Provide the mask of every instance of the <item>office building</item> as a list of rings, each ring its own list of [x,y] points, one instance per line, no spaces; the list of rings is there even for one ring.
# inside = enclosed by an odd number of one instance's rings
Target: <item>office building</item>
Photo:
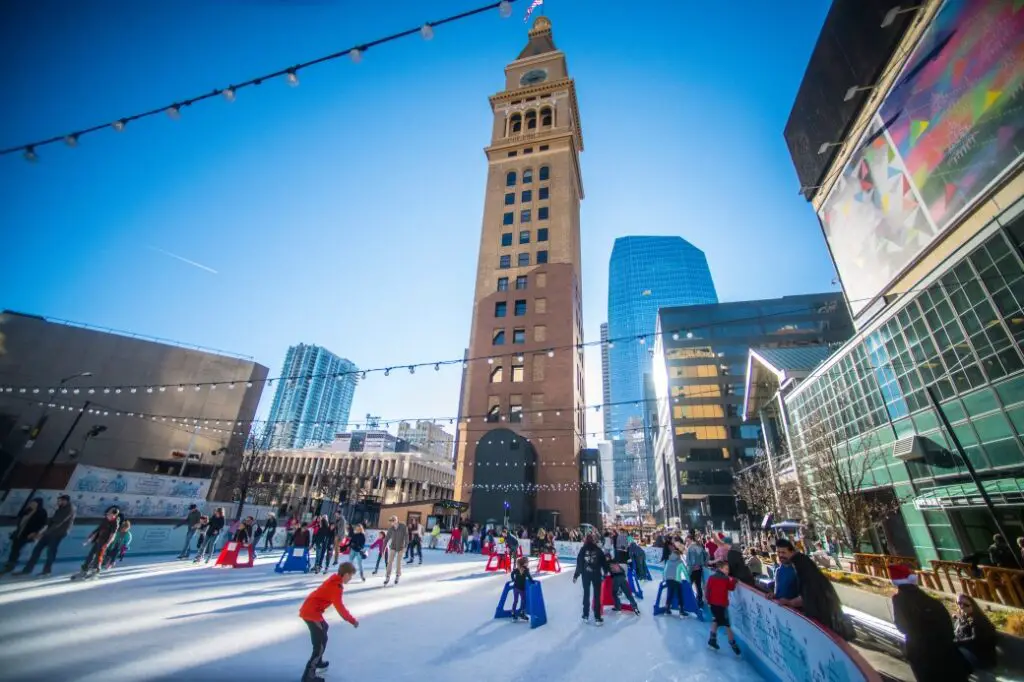
[[[358,379],[358,369],[351,361],[341,358],[320,346],[300,344],[288,349],[269,416],[270,444],[273,449],[288,449],[321,446],[331,441],[335,433],[347,428],[351,406]]]
[[[251,358],[149,338],[140,335],[3,310],[0,316],[0,467],[10,487],[32,488],[64,437],[68,439],[42,487],[62,490],[77,463],[137,472],[178,474],[187,457],[188,476],[211,478],[215,469],[233,466],[241,454],[250,423],[254,418],[268,370]]]
[[[718,299],[704,252],[680,237],[644,236],[616,238],[609,264],[608,337],[613,343],[601,346],[608,356],[608,397],[606,411],[606,438],[626,441],[627,445],[619,450],[620,462],[616,469],[616,496],[623,500],[650,499],[653,479],[648,472],[648,452],[645,448],[643,433],[645,414],[643,375],[650,370],[650,354],[653,347],[657,313],[660,308],[716,303]]]
[[[603,425],[603,436],[606,440],[610,438],[610,426],[611,413],[608,408],[611,402],[611,390],[609,374],[608,333],[608,324],[603,322],[600,326],[600,343],[602,382],[602,400],[604,407],[602,411]]]
[[[797,468],[808,464],[818,438],[829,438],[846,457],[875,457],[880,463],[861,487],[863,494],[899,501],[901,511],[868,539],[876,551],[917,557],[926,567],[931,560],[955,560],[986,549],[1000,526],[1011,541],[1024,533],[1024,201],[1021,163],[1024,146],[1024,72],[1020,57],[1024,44],[1024,14],[1013,0],[934,0],[906,5],[835,0],[811,58],[785,132],[804,195],[816,211],[858,333],[784,397]],[[979,485],[989,492],[998,526],[978,491]],[[960,447],[978,472],[976,483],[964,467]],[[812,489],[808,505],[818,508]]]
[[[732,488],[733,472],[751,462],[761,441],[761,425],[755,421],[742,421],[748,357],[751,348],[765,349],[842,343],[852,335],[852,325],[840,293],[824,293],[760,300],[662,309],[658,314],[652,376],[657,406],[657,428],[654,437],[656,488],[654,515],[657,521],[703,529],[710,521],[715,528],[735,526],[736,507]]]
[[[478,522],[500,522],[506,514],[512,523],[551,527],[555,517],[562,526],[579,524],[578,457],[584,441],[584,351],[574,349],[583,341],[579,205],[584,196],[579,158],[584,146],[574,82],[568,75],[565,55],[555,47],[549,18],[540,15],[529,31],[527,45],[505,69],[505,89],[489,98],[493,116],[491,144],[485,149],[488,166],[469,348],[459,420],[457,493],[469,504],[471,517]]]
[[[439,459],[450,461],[452,456],[454,436],[446,431],[443,427],[431,421],[418,420],[414,425],[403,421],[398,426],[398,438],[406,440],[409,444],[421,452],[430,454]]]

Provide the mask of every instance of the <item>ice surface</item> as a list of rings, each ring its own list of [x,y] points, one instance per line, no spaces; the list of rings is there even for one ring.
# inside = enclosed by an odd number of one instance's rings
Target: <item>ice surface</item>
[[[707,624],[652,614],[656,583],[646,583],[641,617],[607,611],[603,628],[581,623],[581,586],[571,584],[572,566],[567,561],[562,574],[541,576],[549,623],[532,631],[527,624],[492,619],[505,574],[483,573],[484,558],[424,551],[424,565],[406,566],[399,586],[383,587],[383,572],[346,587],[345,603],[361,624],[354,629],[329,610],[330,637],[325,658],[332,664],[323,676],[330,682],[352,680],[478,682],[543,682],[559,680],[641,682],[757,680],[756,670],[725,647],[717,653],[707,648]],[[103,682],[134,680],[298,680],[310,649],[308,632],[296,614],[303,599],[325,576],[273,573],[276,556],[258,560],[255,569],[214,569],[170,560],[132,565],[130,554],[126,565],[97,580],[71,583],[66,575],[45,579],[2,578],[0,587],[0,680],[47,680]]]

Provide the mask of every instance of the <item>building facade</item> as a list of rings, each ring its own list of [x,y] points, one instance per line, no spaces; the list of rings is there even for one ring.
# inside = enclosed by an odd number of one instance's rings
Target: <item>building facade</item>
[[[407,422],[401,422],[398,427],[398,438],[407,441],[411,446],[424,453],[429,453],[440,459],[451,460],[454,441],[454,436],[446,431],[443,427],[431,421],[425,420],[418,420],[414,425]]]
[[[611,424],[611,413],[608,407],[611,402],[611,390],[609,373],[608,324],[603,322],[600,326],[600,341],[602,384],[602,401],[605,407],[602,412],[603,426],[603,436],[606,440],[610,438]]]
[[[620,462],[616,470],[616,496],[624,500],[638,498],[651,499],[653,477],[648,470],[648,453],[642,437],[645,415],[643,376],[650,371],[656,321],[659,308],[716,303],[718,299],[704,252],[680,237],[646,236],[631,236],[616,239],[609,263],[608,316],[608,337],[613,343],[601,346],[608,354],[608,404],[606,408],[606,439],[627,441],[627,446],[620,450],[629,460]]]
[[[230,465],[240,456],[250,424],[254,418],[268,370],[251,359],[121,332],[96,328],[4,310],[0,315],[0,469],[8,486],[33,488],[44,466],[67,435],[67,441],[43,487],[62,490],[77,463],[131,471],[177,474],[187,460],[188,476],[211,478],[215,469]],[[79,413],[83,417],[71,428]]]
[[[760,300],[662,309],[658,315],[652,378],[658,408],[654,432],[656,494],[654,514],[658,521],[701,529],[707,525],[735,527],[736,509],[732,486],[734,472],[752,461],[761,440],[760,423],[742,420],[749,349],[841,344],[854,333],[840,293],[825,293]]]
[[[358,368],[351,362],[315,345],[299,344],[288,349],[270,412],[269,422],[271,448],[284,449],[321,446],[331,441],[335,433],[347,428],[354,393],[358,380]]]
[[[901,512],[868,540],[874,550],[952,561],[986,548],[999,527],[1012,539],[1024,534],[1024,257],[1024,178],[1021,174],[1021,151],[1024,147],[1024,63],[1024,15],[1011,0],[932,0],[885,22],[885,41],[858,52],[871,90],[853,98],[847,107],[825,111],[814,102],[824,96],[841,101],[849,78],[826,82],[816,76],[838,61],[830,46],[860,37],[856,15],[834,5],[811,61],[787,127],[787,139],[807,197],[817,213],[859,332],[785,398],[797,466],[814,451],[815,438],[828,438],[850,458],[871,457],[873,476],[861,486],[864,495],[884,495],[899,502]],[[815,136],[834,131],[829,152],[813,160]],[[996,520],[983,503],[977,485],[990,492]],[[976,485],[963,465],[965,455],[979,473]]]
[[[501,520],[507,511],[511,522],[549,526],[556,515],[561,525],[573,526],[579,523],[578,456],[584,440],[584,393],[581,262],[579,209],[584,191],[578,156],[584,147],[574,82],[568,75],[565,55],[554,46],[550,20],[540,15],[529,32],[528,44],[505,70],[505,89],[490,98],[493,121],[491,144],[485,150],[488,168],[471,332],[459,422],[457,491],[469,505],[474,521]],[[514,485],[514,501],[504,493]]]

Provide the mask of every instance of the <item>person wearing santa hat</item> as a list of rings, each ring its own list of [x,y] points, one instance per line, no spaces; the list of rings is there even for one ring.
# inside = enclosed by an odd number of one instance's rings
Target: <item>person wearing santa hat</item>
[[[920,589],[917,584],[917,576],[911,567],[901,564],[893,564],[888,567],[890,578],[899,591],[892,598],[895,626],[905,635],[905,649],[907,660],[917,680],[921,681],[940,680],[947,682],[965,682],[969,676],[969,667],[955,643],[952,619],[942,602]]]

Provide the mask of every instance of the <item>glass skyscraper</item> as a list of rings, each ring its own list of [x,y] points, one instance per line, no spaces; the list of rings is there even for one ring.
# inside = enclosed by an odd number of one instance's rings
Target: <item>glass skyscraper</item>
[[[333,440],[335,433],[346,431],[355,389],[358,382],[358,368],[351,361],[341,358],[325,349],[314,345],[300,344],[289,348],[270,413],[270,447],[274,449],[288,449],[318,446]]]
[[[717,303],[717,296],[705,255],[702,251],[680,237],[660,236],[633,236],[616,239],[609,266],[608,333],[608,378],[610,390],[605,391],[611,403],[605,423],[606,436],[620,447],[613,447],[615,492],[618,503],[625,504],[640,496],[650,504],[651,497],[653,454],[650,447],[638,447],[645,440],[644,373],[650,373],[651,360],[658,309],[668,307]]]

